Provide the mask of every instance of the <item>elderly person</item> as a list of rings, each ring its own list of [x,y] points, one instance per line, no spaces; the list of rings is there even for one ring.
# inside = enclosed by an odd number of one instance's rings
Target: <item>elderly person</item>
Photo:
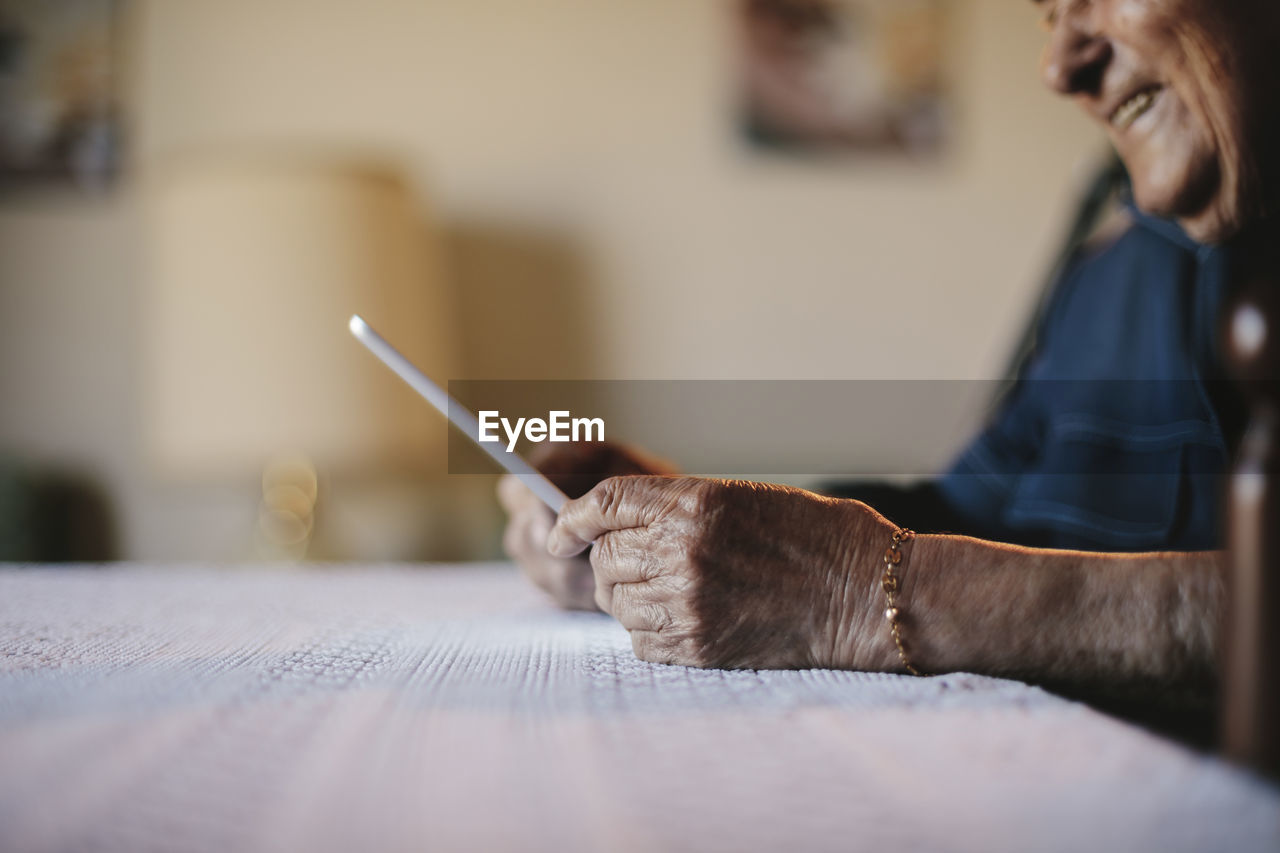
[[[552,473],[630,473],[604,479],[553,517],[516,480],[504,479],[498,490],[510,517],[505,546],[530,576],[567,606],[598,605],[628,629],[638,658],[696,666],[771,668],[824,667],[879,671],[969,671],[1083,685],[1200,686],[1212,682],[1226,562],[1218,548],[1219,487],[1240,419],[1238,402],[1218,381],[1217,316],[1227,281],[1257,259],[1276,182],[1261,154],[1274,149],[1280,77],[1280,5],[1268,0],[1039,0],[1048,37],[1042,65],[1044,81],[1105,127],[1130,176],[1135,207],[1129,229],[1104,248],[1080,254],[1061,277],[1040,329],[1036,349],[995,421],[928,492],[945,520],[932,526],[973,535],[905,531],[908,506],[878,512],[874,500],[839,499],[783,486],[653,474],[655,467],[627,451],[603,447],[551,464]]]

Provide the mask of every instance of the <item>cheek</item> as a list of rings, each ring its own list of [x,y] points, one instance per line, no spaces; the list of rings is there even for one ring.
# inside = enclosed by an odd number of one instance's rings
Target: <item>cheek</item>
[[[1166,84],[1174,101],[1160,133],[1129,152],[1138,202],[1154,212],[1184,216],[1205,212],[1211,207],[1215,217],[1234,221],[1247,204],[1243,192],[1254,183],[1245,123],[1245,94],[1240,87],[1249,79],[1242,66],[1241,54],[1223,46],[1241,44],[1242,34],[1229,32],[1230,10],[1222,8],[1219,0],[1112,0],[1108,22],[1116,39],[1128,49],[1137,63],[1147,68]]]
[[[1177,69],[1176,84],[1187,114],[1189,145],[1195,145],[1195,154],[1201,159],[1211,160],[1219,181],[1219,205],[1239,206],[1244,188],[1251,184],[1254,171],[1247,139],[1245,96],[1240,86],[1244,81],[1231,53],[1217,50],[1218,43],[1201,30],[1184,33],[1180,52],[1184,60]]]
[[[1103,7],[1106,28],[1112,36],[1141,48],[1150,57],[1154,57],[1167,46],[1175,43],[1181,23],[1195,17],[1194,3],[1183,0],[1114,0]]]
[[[1150,32],[1150,22],[1163,17],[1149,0],[1117,0],[1110,5],[1108,18],[1113,30],[1119,33],[1140,36]]]
[[[1225,120],[1228,104],[1222,95],[1230,90],[1229,82],[1240,77],[1235,53],[1222,47],[1238,42],[1238,35],[1226,30],[1223,12],[1216,7],[1222,0],[1114,0],[1106,17],[1106,28],[1132,57],[1135,64],[1153,73],[1174,90],[1187,108],[1187,119],[1209,129]]]

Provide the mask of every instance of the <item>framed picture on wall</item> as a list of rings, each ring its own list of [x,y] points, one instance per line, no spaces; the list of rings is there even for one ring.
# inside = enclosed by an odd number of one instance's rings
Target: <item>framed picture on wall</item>
[[[799,154],[878,152],[928,156],[940,151],[948,135],[949,114],[944,62],[944,0],[733,0],[740,61],[738,124],[742,136],[754,148]]]
[[[92,190],[109,184],[119,171],[121,143],[119,26],[120,4],[117,0],[0,0],[0,189],[69,185]]]

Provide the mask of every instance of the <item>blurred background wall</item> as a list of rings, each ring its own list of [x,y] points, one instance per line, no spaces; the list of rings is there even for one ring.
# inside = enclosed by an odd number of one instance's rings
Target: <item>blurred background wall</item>
[[[160,162],[187,151],[229,146],[336,150],[388,159],[406,170],[431,219],[456,301],[462,376],[474,378],[997,378],[1030,310],[1084,169],[1101,151],[1097,135],[1071,105],[1051,97],[1037,81],[1040,34],[1031,4],[1006,0],[954,0],[948,41],[958,123],[944,157],[927,163],[872,158],[819,166],[746,152],[732,130],[735,59],[726,0],[187,0],[126,4],[128,163],[117,187],[101,197],[25,196],[0,201],[0,450],[81,473],[100,485],[112,508],[120,556],[133,559],[222,559],[243,556],[259,484],[172,485],[153,477],[141,446],[142,187]],[[370,515],[395,515],[418,533],[392,550],[364,540],[351,556],[483,557],[496,555],[498,519],[488,477],[450,477],[370,487],[327,508],[357,531]],[[943,464],[964,437],[963,428],[924,423],[917,465]],[[875,453],[875,437],[853,432],[840,454]]]

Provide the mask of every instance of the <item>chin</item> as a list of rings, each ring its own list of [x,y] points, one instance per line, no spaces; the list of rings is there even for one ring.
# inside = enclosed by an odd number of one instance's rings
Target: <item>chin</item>
[[[1227,186],[1218,169],[1214,168],[1203,172],[1190,180],[1183,173],[1177,176],[1157,174],[1134,180],[1134,199],[1140,209],[1149,214],[1175,220],[1192,239],[1203,244],[1216,244],[1226,241],[1239,232],[1244,218],[1242,214],[1243,206],[1234,199],[1235,194]]]
[[[1174,210],[1171,215],[1191,238],[1199,243],[1209,245],[1225,243],[1262,219],[1263,208],[1259,199],[1240,192],[1233,185],[1223,182],[1204,204]]]

